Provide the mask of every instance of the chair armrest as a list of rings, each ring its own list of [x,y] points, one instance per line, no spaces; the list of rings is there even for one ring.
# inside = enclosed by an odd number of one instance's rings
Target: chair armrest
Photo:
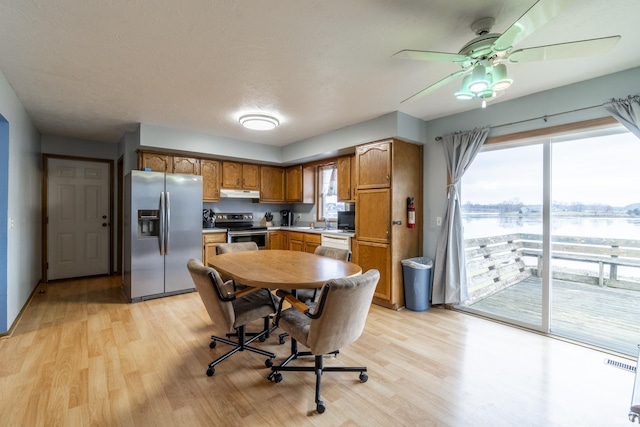
[[[292,307],[301,312],[307,314],[310,308],[310,307],[289,293],[285,295],[284,294],[284,299],[291,304]]]
[[[233,293],[232,295],[236,298],[241,298],[245,296],[255,292],[261,289],[261,288],[248,287],[243,289],[242,289]]]

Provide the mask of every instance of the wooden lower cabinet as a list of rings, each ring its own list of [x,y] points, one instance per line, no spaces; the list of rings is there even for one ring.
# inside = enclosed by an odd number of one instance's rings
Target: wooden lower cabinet
[[[321,245],[321,235],[313,233],[293,232],[291,230],[288,234],[288,249],[291,250],[305,252],[314,253],[316,248]]]
[[[202,239],[203,249],[203,253],[202,257],[204,265],[207,265],[208,260],[215,256],[216,256],[216,247],[221,243],[226,243],[227,239],[226,233],[203,233]]]
[[[355,240],[353,244],[353,254],[354,262],[362,268],[363,273],[371,269],[377,269],[380,273],[380,279],[377,285],[374,295],[374,301],[378,304],[393,308],[398,308],[389,303],[394,300],[392,294],[391,278],[390,249],[389,245],[379,243]]]
[[[316,248],[321,245],[321,235],[317,234],[307,233],[305,233],[305,242],[304,249],[305,251],[310,253],[314,253]]]
[[[287,231],[268,231],[268,239],[267,248],[269,249],[284,250],[288,250],[288,246]]]

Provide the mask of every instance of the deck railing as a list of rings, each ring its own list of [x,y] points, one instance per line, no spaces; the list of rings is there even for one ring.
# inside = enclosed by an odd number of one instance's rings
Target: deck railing
[[[552,241],[552,259],[557,260],[553,267],[553,278],[597,285],[630,289],[640,291],[640,240],[561,236],[554,235]],[[470,303],[481,299],[534,275],[540,277],[542,272],[542,235],[521,233],[468,239],[465,240],[465,250]],[[620,277],[618,267],[632,267],[638,273],[634,276]],[[574,263],[563,263],[560,261],[571,261],[587,265],[587,268],[577,268]],[[595,265],[598,269],[590,268]]]

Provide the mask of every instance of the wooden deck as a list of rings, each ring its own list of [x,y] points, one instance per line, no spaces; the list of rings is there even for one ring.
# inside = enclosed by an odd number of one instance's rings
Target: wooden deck
[[[636,355],[640,338],[640,292],[631,290],[597,286],[554,279],[552,286],[552,305],[551,334],[576,340],[629,355]],[[537,325],[541,325],[541,304],[542,286],[541,279],[533,276],[472,304],[468,307],[494,315]]]

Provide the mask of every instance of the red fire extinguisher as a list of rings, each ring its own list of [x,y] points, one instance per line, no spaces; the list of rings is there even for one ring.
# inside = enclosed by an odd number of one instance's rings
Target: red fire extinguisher
[[[408,196],[407,201],[407,227],[410,228],[415,228],[415,211],[414,198]]]

